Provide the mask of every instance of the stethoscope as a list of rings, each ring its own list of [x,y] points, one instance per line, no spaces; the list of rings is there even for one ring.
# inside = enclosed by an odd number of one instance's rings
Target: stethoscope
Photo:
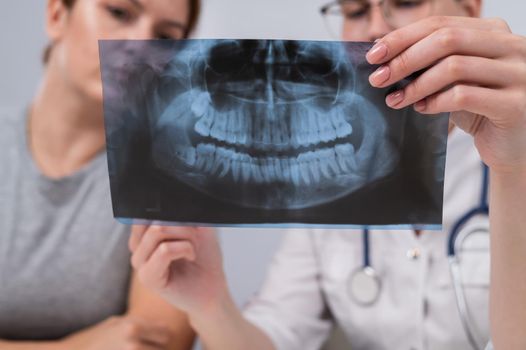
[[[455,222],[448,236],[447,245],[447,254],[457,306],[463,327],[470,343],[474,350],[478,350],[483,348],[476,339],[480,339],[470,325],[472,324],[463,290],[461,284],[459,261],[457,254],[458,247],[461,247],[466,238],[474,234],[489,234],[489,226],[486,224],[477,225],[468,227],[467,223],[477,216],[483,216],[487,217],[489,214],[488,197],[489,177],[489,170],[487,166],[483,164],[483,177],[480,200],[477,206],[467,212]],[[382,281],[379,275],[371,265],[370,256],[371,247],[369,230],[367,228],[362,231],[363,259],[362,265],[351,274],[348,287],[352,299],[359,305],[365,307],[373,305],[378,301],[382,287]]]

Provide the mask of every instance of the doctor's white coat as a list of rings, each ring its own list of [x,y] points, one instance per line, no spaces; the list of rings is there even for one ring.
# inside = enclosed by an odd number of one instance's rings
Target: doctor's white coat
[[[259,293],[249,302],[244,311],[245,316],[269,335],[278,350],[304,350],[319,349],[325,341],[334,325],[338,324],[349,340],[353,350],[380,350],[384,349],[403,350],[471,350],[459,316],[446,256],[447,235],[453,224],[470,209],[478,205],[482,186],[482,166],[471,137],[456,127],[449,136],[445,179],[443,232],[424,231],[418,238],[413,231],[371,231],[371,264],[381,277],[382,289],[378,301],[372,306],[364,307],[355,303],[350,296],[348,285],[350,274],[363,264],[363,248],[361,231],[345,230],[292,230],[287,233],[271,265],[265,282]],[[461,255],[461,267],[462,283],[472,320],[472,325],[484,343],[489,340],[488,294],[489,290],[489,239],[478,240]],[[481,219],[487,225],[487,217]]]

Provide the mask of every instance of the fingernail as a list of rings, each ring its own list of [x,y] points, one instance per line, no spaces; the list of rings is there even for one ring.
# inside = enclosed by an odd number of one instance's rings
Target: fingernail
[[[414,109],[419,112],[424,111],[426,108],[427,104],[425,99],[420,101],[419,101],[414,104]]]
[[[378,42],[370,49],[366,56],[367,59],[369,63],[376,63],[383,59],[383,58],[387,56],[388,50],[387,46],[383,43],[382,42]]]
[[[390,94],[386,97],[386,102],[388,106],[393,107],[394,107],[399,104],[404,100],[404,92],[403,90],[399,90]]]
[[[371,74],[370,79],[369,78],[371,84],[376,86],[380,85],[385,82],[390,78],[390,71],[389,67],[384,65],[379,68],[373,73]]]

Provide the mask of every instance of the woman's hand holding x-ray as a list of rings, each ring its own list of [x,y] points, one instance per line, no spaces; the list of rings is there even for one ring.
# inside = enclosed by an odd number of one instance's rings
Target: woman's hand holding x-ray
[[[134,226],[129,243],[130,248],[133,253],[132,263],[143,283],[160,294],[172,304],[188,314],[190,322],[199,335],[202,343],[209,349],[241,349],[270,350],[274,348],[269,338],[260,330],[244,319],[230,295],[223,269],[221,251],[213,228],[185,227]]]
[[[413,104],[415,109],[424,114],[443,112],[452,112],[451,119],[456,125],[473,136],[481,158],[490,168],[491,281],[490,298],[491,333],[495,349],[526,349],[526,337],[524,330],[526,323],[526,281],[524,277],[526,244],[526,160],[526,38],[512,34],[507,24],[503,20],[454,17],[436,17],[426,19],[388,34],[368,53],[368,62],[383,65],[370,77],[371,85],[378,87],[385,87],[397,82],[411,74],[423,70],[422,74],[402,90],[388,95],[386,101],[391,108],[403,108]]]
[[[381,39],[368,55],[369,63],[383,64],[370,78],[371,85],[378,87],[389,86],[414,73],[423,70],[422,74],[404,89],[389,95],[386,100],[389,106],[398,109],[414,104],[415,109],[424,114],[452,112],[451,118],[456,125],[474,136],[476,145],[483,160],[493,171],[506,171],[526,168],[526,38],[512,34],[505,21],[498,19],[484,19],[457,17],[431,17],[390,33]]]
[[[162,295],[175,306],[190,314],[199,314],[215,301],[218,295],[225,287],[225,282],[219,245],[213,229],[207,228],[186,227],[134,226],[129,243],[132,253],[132,264],[142,282]]]

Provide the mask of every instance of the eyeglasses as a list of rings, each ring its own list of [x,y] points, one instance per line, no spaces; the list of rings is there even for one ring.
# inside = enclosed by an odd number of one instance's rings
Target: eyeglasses
[[[392,28],[398,28],[422,19],[432,14],[435,0],[382,0],[374,4],[367,0],[336,0],[322,7],[320,11],[325,20],[328,29],[331,35],[335,38],[341,38],[343,33],[344,28],[366,29],[366,26],[370,23],[372,7],[379,6],[381,9],[385,20]]]

